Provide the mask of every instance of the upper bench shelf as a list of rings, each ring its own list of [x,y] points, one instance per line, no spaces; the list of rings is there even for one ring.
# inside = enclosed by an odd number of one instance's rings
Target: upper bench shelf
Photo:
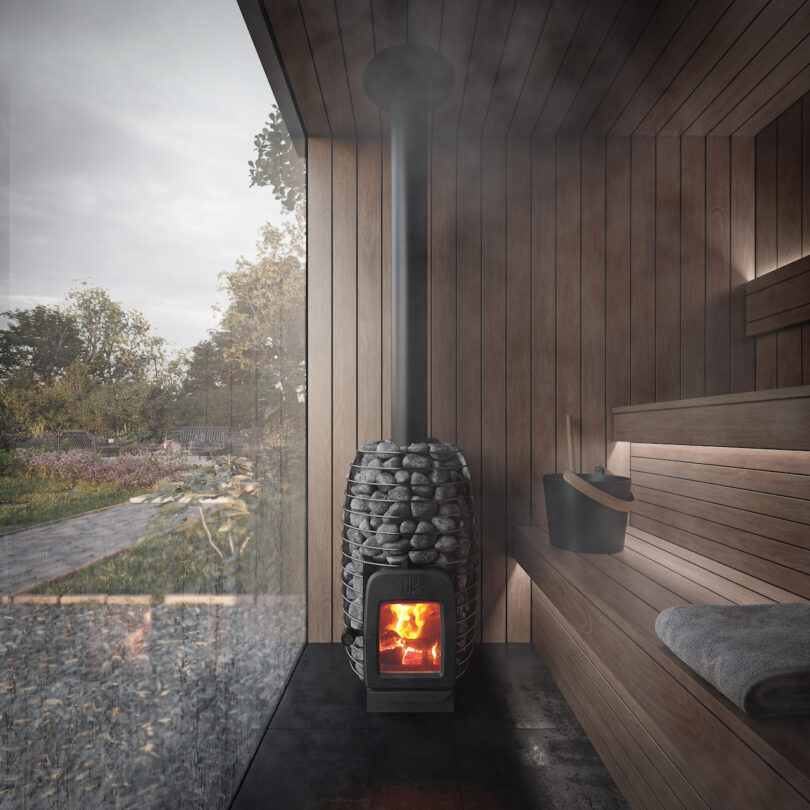
[[[805,322],[810,320],[810,254],[746,283],[745,288],[746,312],[746,336],[751,337]]]
[[[779,389],[613,408],[613,440],[645,443],[714,446],[795,450],[810,450],[810,385]]]

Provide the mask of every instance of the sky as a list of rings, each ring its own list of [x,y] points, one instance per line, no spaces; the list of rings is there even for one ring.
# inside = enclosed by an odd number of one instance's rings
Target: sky
[[[7,118],[8,172],[0,174],[1,194],[9,208],[8,252],[0,269],[0,309],[60,303],[75,280],[92,277],[92,283],[108,288],[113,298],[142,311],[160,334],[182,349],[200,341],[217,321],[210,307],[218,300],[217,275],[232,268],[240,254],[252,259],[260,226],[281,216],[270,188],[250,188],[247,161],[253,158],[253,136],[260,130],[273,102],[272,93],[235,0],[2,0],[6,35],[7,95],[0,119]]]

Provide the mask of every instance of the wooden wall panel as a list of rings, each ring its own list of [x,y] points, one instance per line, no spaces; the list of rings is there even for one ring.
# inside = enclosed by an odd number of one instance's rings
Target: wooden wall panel
[[[307,355],[308,377],[307,415],[308,425],[308,475],[307,479],[308,571],[307,581],[308,621],[308,641],[325,642],[332,638],[332,591],[335,587],[332,566],[332,548],[337,545],[332,524],[332,428],[331,299],[332,277],[331,249],[332,227],[332,145],[331,139],[310,139],[308,145],[307,200],[307,258],[308,350]]]
[[[526,238],[531,232],[531,152],[529,139],[507,140],[506,323],[506,435],[507,479],[507,532],[531,521],[531,425],[531,352],[526,350],[531,344],[531,240]],[[511,559],[507,559],[507,642],[529,642],[531,637],[530,624],[530,584],[527,574]]]
[[[506,166],[505,141],[498,139],[485,142],[482,153],[482,199],[488,203],[482,206],[481,239],[482,261],[482,367],[481,448],[482,454],[481,507],[482,515],[480,535],[482,595],[481,614],[482,638],[484,642],[501,642],[506,640],[506,454],[506,381],[505,366],[506,336],[505,262],[506,246]]]
[[[774,338],[771,367],[745,334],[743,285],[757,273],[810,246],[808,130],[810,107],[802,101],[761,137],[570,137],[433,139],[430,198],[432,432],[459,443],[468,458],[476,489],[482,570],[480,639],[496,642],[530,637],[528,582],[506,553],[510,528],[523,523],[546,524],[542,476],[566,467],[565,413],[574,417],[576,467],[590,468],[605,461],[617,472],[630,472],[626,442],[614,443],[606,417],[611,408],[672,398],[754,391],[770,374],[780,384],[808,371],[807,336]],[[330,492],[330,498],[309,498],[310,639],[327,640],[339,630],[340,615],[329,596],[337,593],[339,506],[347,465],[357,441],[390,433],[390,165],[386,140],[309,140],[310,492]]]

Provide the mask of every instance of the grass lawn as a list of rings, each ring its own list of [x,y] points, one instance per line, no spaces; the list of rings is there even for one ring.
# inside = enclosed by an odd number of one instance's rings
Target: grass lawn
[[[38,524],[86,512],[126,501],[132,496],[141,493],[143,489],[125,488],[113,483],[68,482],[63,480],[54,480],[25,476],[0,476],[0,534]]]

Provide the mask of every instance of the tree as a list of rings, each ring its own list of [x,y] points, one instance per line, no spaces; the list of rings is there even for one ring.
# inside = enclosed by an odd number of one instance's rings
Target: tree
[[[78,330],[77,321],[73,314],[63,311],[56,307],[39,305],[30,310],[16,309],[1,313],[8,319],[8,326],[0,332],[0,375],[6,378],[15,371],[24,370],[30,373],[35,381],[49,385],[81,356],[83,345]]]
[[[121,303],[113,300],[106,289],[91,285],[85,280],[79,287],[71,289],[68,293],[69,311],[75,319],[82,345],[81,359],[90,374],[102,382],[110,382],[147,377],[158,378],[166,364],[165,340],[152,333],[151,326],[142,313],[135,309],[125,310]]]
[[[271,186],[275,198],[291,213],[302,207],[305,199],[305,161],[296,154],[290,135],[277,107],[273,105],[265,127],[253,138],[257,159],[249,161],[251,186]]]

